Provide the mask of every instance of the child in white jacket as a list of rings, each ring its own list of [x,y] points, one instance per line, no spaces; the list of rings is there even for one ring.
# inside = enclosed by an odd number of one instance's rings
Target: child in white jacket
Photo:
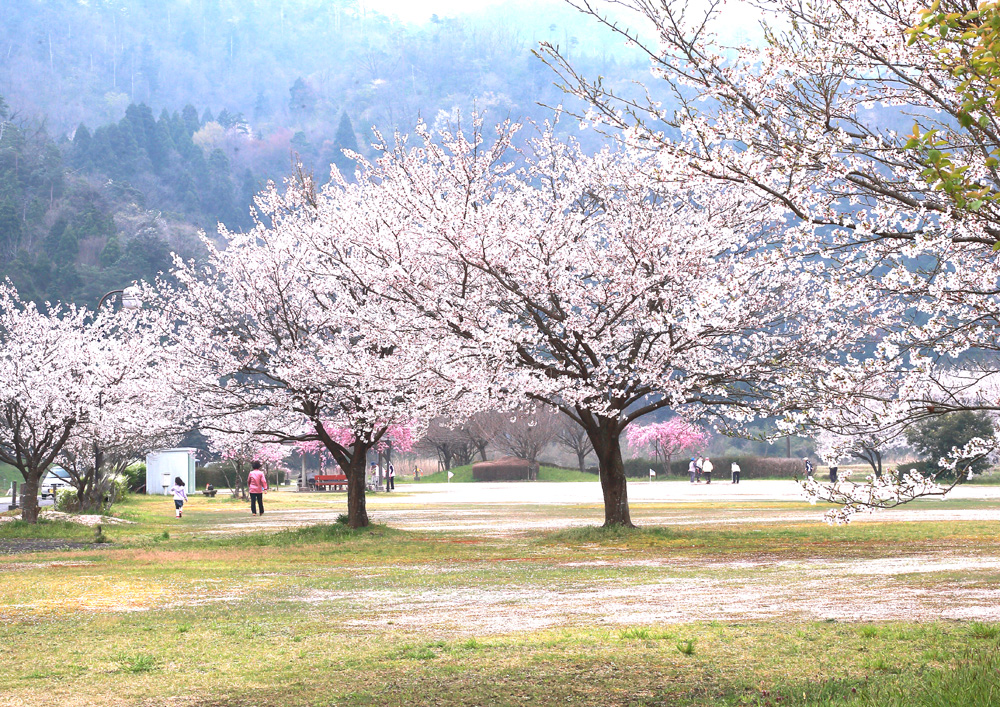
[[[188,497],[184,482],[180,477],[175,477],[175,482],[170,490],[173,495],[176,517],[181,519],[183,506]]]

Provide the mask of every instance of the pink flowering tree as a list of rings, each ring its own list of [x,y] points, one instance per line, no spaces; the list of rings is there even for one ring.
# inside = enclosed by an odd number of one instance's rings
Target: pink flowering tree
[[[154,340],[142,326],[143,314],[125,312],[93,314],[74,306],[51,305],[43,309],[21,300],[10,283],[0,285],[0,461],[17,468],[23,478],[21,504],[24,521],[37,522],[39,484],[51,463],[68,463],[80,490],[92,501],[102,489],[107,456],[130,459],[169,425],[157,414],[150,415],[148,405],[166,400],[159,383],[164,377]]]
[[[381,441],[373,447],[373,451],[386,456],[390,462],[393,450],[403,453],[411,451],[414,445],[413,432],[414,426],[411,422],[404,424],[390,425]],[[303,475],[305,470],[304,457],[308,454],[317,454],[321,471],[326,472],[326,464],[333,459],[324,444],[316,440],[296,442],[294,446],[296,451],[303,460]],[[346,428],[337,428],[327,425],[327,433],[340,444],[348,447],[352,444],[351,431]]]
[[[247,497],[246,479],[253,463],[259,461],[266,472],[275,470],[292,451],[290,446],[283,445],[269,432],[281,427],[280,423],[268,409],[258,409],[235,412],[220,418],[206,418],[202,423],[202,431],[206,437],[210,450],[217,454],[227,463],[234,473],[232,480],[223,472],[234,496]]]
[[[665,422],[630,427],[627,432],[628,443],[635,448],[651,450],[654,454],[656,460],[662,460],[664,474],[669,474],[673,456],[703,445],[708,439],[708,435],[704,430],[681,417],[677,416]]]
[[[115,323],[110,346],[100,351],[102,359],[92,361],[99,386],[97,405],[78,423],[56,461],[68,473],[68,481],[77,491],[77,505],[81,511],[104,511],[116,500],[117,479],[131,465],[155,449],[176,446],[190,423],[187,405],[168,382],[172,379],[167,353],[142,313],[121,312],[116,314],[101,314]]]
[[[634,150],[605,150],[591,157],[545,133],[516,157],[510,145],[517,126],[502,128],[494,141],[487,141],[473,122],[473,132],[432,135],[421,125],[411,148],[400,136],[372,165],[362,161],[356,184],[335,180],[321,195],[319,210],[324,227],[311,231],[315,248],[337,269],[346,255],[329,233],[353,232],[368,258],[378,268],[350,270],[361,289],[378,294],[396,315],[417,323],[444,350],[454,352],[461,380],[473,397],[504,409],[541,404],[559,409],[587,431],[599,463],[606,525],[631,525],[620,438],[630,424],[663,407],[739,426],[760,410],[781,411],[788,391],[798,389],[798,370],[825,371],[832,357],[827,339],[851,340],[830,305],[831,298],[852,295],[835,281],[813,277],[813,265],[773,246],[766,237],[774,210],[738,191],[672,171],[673,167]]]
[[[197,405],[201,418],[224,432],[245,433],[238,416],[254,411],[267,411],[271,421],[248,430],[261,440],[273,442],[321,442],[348,478],[347,513],[351,528],[369,524],[365,501],[365,470],[367,455],[382,443],[393,426],[416,424],[448,404],[461,387],[449,370],[449,350],[430,340],[425,329],[397,312],[377,292],[357,285],[351,273],[381,271],[352,229],[326,217],[323,201],[304,176],[281,191],[274,186],[257,197],[257,225],[245,234],[221,229],[224,249],[205,239],[209,254],[205,266],[177,260],[174,286],[162,282],[150,299],[172,325],[168,333],[177,364],[179,385]],[[387,225],[404,216],[387,210],[379,219]],[[318,250],[313,243],[320,236],[337,258]]]
[[[812,378],[783,422],[789,430],[817,428],[881,441],[912,422],[958,410],[1000,411],[998,354],[1000,350],[1000,258],[997,253],[1000,176],[996,168],[998,107],[991,97],[970,106],[970,95],[992,96],[991,79],[970,68],[982,36],[976,32],[945,31],[941,24],[995,22],[995,11],[952,0],[932,4],[923,0],[820,0],[808,3],[785,0],[756,5],[766,41],[734,47],[725,43],[733,19],[726,4],[621,2],[646,22],[645,28],[614,23],[595,2],[567,0],[650,58],[650,93],[638,100],[615,95],[610,85],[582,75],[557,47],[543,44],[542,53],[570,91],[590,106],[578,116],[584,124],[621,132],[630,143],[658,154],[660,161],[744,191],[748,199],[771,205],[775,219],[772,237],[791,252],[830,264],[825,276],[851,286],[869,305],[858,309],[839,302],[836,308],[872,345],[862,356],[844,356],[838,368]],[[813,487],[810,493],[852,509],[879,508],[948,490],[932,477],[876,475],[872,482],[838,490]],[[995,436],[977,441],[977,457],[1000,446]],[[833,337],[828,345],[840,349],[843,342]],[[913,31],[926,18],[933,26]]]

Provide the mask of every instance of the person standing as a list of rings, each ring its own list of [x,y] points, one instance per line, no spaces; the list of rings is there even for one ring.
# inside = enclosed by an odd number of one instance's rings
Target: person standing
[[[813,480],[814,474],[814,468],[812,462],[807,458],[803,458],[805,465],[805,470],[806,476],[809,481]]]
[[[714,470],[714,466],[710,460],[707,456],[703,461],[702,472],[706,480],[706,484],[711,484],[711,475]]]
[[[251,500],[251,511],[254,516],[264,514],[263,498],[263,494],[268,488],[266,476],[261,469],[261,463],[258,461],[254,461],[247,482]]]
[[[838,477],[838,468],[837,464],[831,464],[829,467],[829,475],[831,483],[837,483]]]
[[[695,458],[691,458],[689,463],[688,472],[689,470],[690,483],[694,484],[696,475],[696,462]]]
[[[170,490],[173,495],[173,497],[175,508],[175,517],[180,518],[182,517],[182,509],[184,504],[188,498],[184,481],[179,477],[175,477],[174,484]]]
[[[704,461],[703,457],[698,457],[695,463],[696,467],[695,480],[696,483],[700,483],[703,471]]]
[[[386,488],[387,492],[394,490],[394,479],[395,475],[394,466],[390,460],[387,465]]]
[[[734,461],[731,468],[732,480],[732,484],[739,484],[740,478],[741,469],[738,463]]]

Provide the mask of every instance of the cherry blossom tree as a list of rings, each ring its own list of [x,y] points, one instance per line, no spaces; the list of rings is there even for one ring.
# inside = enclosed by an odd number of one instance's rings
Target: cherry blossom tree
[[[273,414],[274,426],[252,430],[267,441],[321,441],[347,476],[349,526],[358,528],[369,524],[364,495],[366,458],[394,425],[413,425],[445,406],[454,388],[440,349],[431,343],[423,330],[397,314],[372,291],[356,286],[347,273],[372,268],[365,249],[357,247],[358,235],[338,224],[324,224],[311,180],[301,175],[284,192],[273,186],[258,196],[257,226],[245,234],[219,230],[226,248],[219,248],[206,238],[207,265],[178,261],[174,274],[177,285],[160,284],[152,301],[175,325],[170,333],[182,388],[199,404],[199,415],[220,429],[237,414],[264,409]],[[339,256],[336,260],[316,250],[312,242],[318,237]],[[335,435],[334,430],[348,430],[347,436]]]
[[[447,130],[436,136],[418,126],[416,147],[408,147],[400,136],[373,165],[362,160],[355,185],[336,180],[322,194],[313,246],[339,268],[345,254],[325,234],[353,230],[377,269],[351,269],[359,287],[377,293],[399,315],[416,322],[463,362],[463,382],[478,398],[509,409],[528,403],[556,407],[586,429],[599,461],[606,525],[631,525],[619,437],[630,423],[666,406],[696,416],[724,418],[737,425],[753,416],[752,409],[780,409],[800,370],[823,372],[830,338],[851,339],[829,305],[832,297],[852,298],[852,294],[789,250],[774,249],[763,236],[772,224],[774,207],[706,179],[673,173],[669,165],[633,151],[608,149],[592,157],[544,132],[521,156],[523,166],[515,166],[510,141],[517,126],[506,126],[492,143],[485,142],[474,121],[471,136]]]
[[[253,462],[259,462],[267,470],[274,470],[292,452],[291,447],[272,440],[283,436],[268,433],[283,426],[269,408],[241,410],[218,418],[208,418],[204,420],[202,430],[206,437],[210,450],[218,455],[231,466],[234,474],[232,481],[224,474],[234,497],[247,498],[246,478]]]
[[[24,480],[22,488],[22,519],[32,523],[37,521],[39,483],[49,467],[74,440],[104,443],[103,433],[95,432],[118,424],[107,419],[112,410],[129,414],[131,405],[121,401],[131,399],[134,406],[137,385],[149,381],[147,349],[143,344],[133,346],[134,323],[127,313],[93,316],[84,309],[61,305],[52,305],[43,310],[20,299],[12,286],[8,283],[0,286],[0,460],[18,469]],[[105,390],[109,394],[107,411],[102,405]]]
[[[998,410],[1000,401],[996,385],[1000,314],[1000,261],[993,247],[1000,240],[997,112],[989,51],[995,8],[945,0],[928,9],[921,0],[863,2],[774,0],[760,4],[763,41],[755,45],[725,46],[716,31],[728,22],[721,1],[698,6],[682,2],[621,1],[647,21],[647,30],[635,31],[613,21],[590,0],[568,0],[650,57],[651,79],[645,96],[617,95],[609,86],[581,75],[556,47],[544,44],[539,52],[561,77],[565,88],[590,104],[581,120],[602,130],[621,131],[629,143],[657,154],[660,160],[732,186],[737,185],[782,213],[781,243],[826,262],[832,276],[867,291],[879,314],[867,311],[863,329],[872,341],[872,351],[855,359],[845,356],[837,373],[815,378],[790,427],[806,421],[821,425],[840,408],[850,410],[854,429],[882,434],[885,430],[956,410]],[[881,490],[876,506],[883,507],[894,490],[903,502],[937,487],[932,480],[910,476],[912,483]],[[845,318],[859,313],[842,307]]]
[[[118,321],[113,349],[103,349],[104,359],[94,362],[99,391],[96,405],[85,419],[79,421],[59,455],[58,462],[68,472],[70,484],[76,489],[80,510],[105,510],[114,498],[115,479],[130,465],[154,449],[176,446],[188,424],[187,406],[167,382],[172,377],[162,345],[147,323],[140,323],[141,315],[114,315]],[[130,324],[129,336],[121,336],[126,317]]]
[[[696,448],[708,441],[708,435],[704,430],[681,417],[677,416],[665,422],[630,427],[627,434],[628,443],[633,447],[651,449],[657,460],[663,458],[663,472],[669,474],[673,455]]]

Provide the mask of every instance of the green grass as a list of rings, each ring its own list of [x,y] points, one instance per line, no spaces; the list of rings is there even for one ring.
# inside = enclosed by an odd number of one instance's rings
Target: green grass
[[[134,706],[182,702],[200,707],[340,705],[507,705],[806,707],[928,707],[996,704],[1000,623],[932,620],[855,623],[809,619],[798,607],[770,618],[737,618],[727,621],[650,618],[671,593],[694,589],[686,605],[707,612],[726,604],[756,607],[742,592],[847,599],[870,581],[812,570],[816,563],[916,557],[1000,557],[995,522],[864,523],[835,529],[814,521],[728,525],[713,523],[620,529],[586,527],[505,535],[405,529],[379,524],[356,531],[336,523],[279,531],[224,531],[229,523],[249,520],[242,502],[196,498],[182,521],[174,520],[169,499],[136,497],[117,509],[136,525],[107,526],[110,546],[0,557],[0,704]],[[995,568],[973,568],[878,577],[888,595],[910,598],[935,590],[950,598],[956,586],[996,591],[1000,584]],[[453,513],[500,519],[596,518],[600,508],[460,508]],[[64,523],[3,523],[0,539],[90,538],[93,530]],[[732,509],[720,503],[635,505],[635,515],[672,513],[711,521]],[[270,509],[336,508],[344,500],[331,494],[271,494]],[[743,503],[741,512],[763,514],[808,508],[804,503]],[[420,512],[452,513],[444,506]]]
[[[0,462],[0,495],[5,495],[9,489],[12,481],[16,481],[20,484],[24,479],[18,470],[11,466]]]
[[[599,480],[596,474],[582,473],[577,470],[546,466],[540,466],[538,480],[549,482],[576,482],[585,481],[594,482]],[[464,466],[453,467],[451,471],[454,475],[449,483],[469,483],[474,482],[472,475],[472,465],[462,465]],[[446,472],[441,471],[423,475],[418,483],[444,483],[448,481]],[[397,471],[397,484],[414,483],[412,474],[400,476]]]

